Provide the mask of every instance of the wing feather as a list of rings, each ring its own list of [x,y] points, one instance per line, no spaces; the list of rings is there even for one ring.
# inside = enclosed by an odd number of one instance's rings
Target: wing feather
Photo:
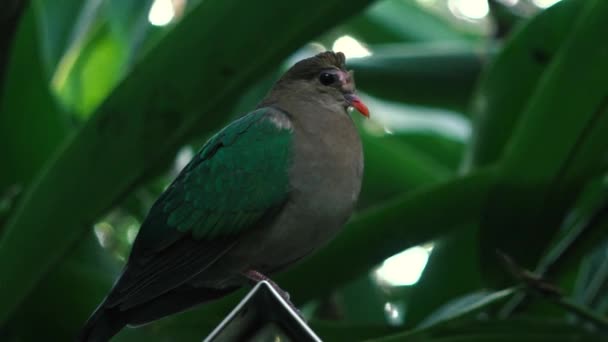
[[[109,307],[119,307],[124,310],[140,305],[156,298],[203,272],[235,244],[240,233],[248,229],[253,229],[276,213],[286,200],[289,192],[288,172],[292,149],[292,133],[288,126],[276,125],[277,115],[282,120],[289,120],[285,114],[273,108],[261,108],[234,122],[214,136],[195,156],[152,207],[137,236],[125,271],[104,303]]]

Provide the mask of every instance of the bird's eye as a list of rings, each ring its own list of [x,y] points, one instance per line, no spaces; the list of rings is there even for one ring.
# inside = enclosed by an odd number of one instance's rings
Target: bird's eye
[[[322,84],[327,86],[330,85],[336,81],[336,75],[326,72],[324,72],[320,74],[319,79]]]

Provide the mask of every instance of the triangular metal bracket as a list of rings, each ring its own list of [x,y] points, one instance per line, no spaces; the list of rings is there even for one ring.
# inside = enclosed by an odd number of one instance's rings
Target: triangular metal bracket
[[[261,281],[250,291],[230,313],[211,333],[203,342],[272,341],[286,342],[290,341],[321,342],[321,340],[275,289],[268,281]]]

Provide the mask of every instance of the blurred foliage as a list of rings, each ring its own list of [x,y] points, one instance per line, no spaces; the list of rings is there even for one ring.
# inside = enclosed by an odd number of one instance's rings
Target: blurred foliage
[[[275,278],[304,309],[312,327],[327,341],[594,341],[608,339],[608,158],[608,42],[608,2],[601,0],[563,0],[543,11],[529,1],[478,0],[278,1],[173,0],[172,20],[159,27],[149,24],[154,1],[77,0],[8,0],[2,5],[0,43],[0,140],[2,148],[0,178],[0,341],[70,340],[113,283],[148,208],[206,138],[230,120],[252,109],[283,70],[296,60],[326,48],[344,48],[360,89],[372,110],[372,120],[357,119],[366,159],[364,185],[357,211],[342,233],[323,250]],[[137,329],[126,329],[116,337],[117,341],[171,340],[200,341],[244,294],[244,289],[228,297]],[[377,270],[392,255],[424,243],[432,251],[420,279],[412,284],[390,284]],[[414,264],[401,263],[403,273],[412,271]],[[338,44],[345,36],[351,45]]]

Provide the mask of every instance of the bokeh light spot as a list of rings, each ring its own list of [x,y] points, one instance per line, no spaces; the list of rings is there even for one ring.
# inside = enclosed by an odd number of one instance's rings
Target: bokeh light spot
[[[343,52],[347,58],[352,58],[363,57],[371,55],[371,52],[362,44],[354,38],[347,35],[345,35],[335,40],[331,49],[336,52]]]
[[[151,24],[155,26],[163,26],[167,25],[172,21],[175,16],[175,9],[172,0],[155,0],[151,7],[148,15],[148,19]]]

